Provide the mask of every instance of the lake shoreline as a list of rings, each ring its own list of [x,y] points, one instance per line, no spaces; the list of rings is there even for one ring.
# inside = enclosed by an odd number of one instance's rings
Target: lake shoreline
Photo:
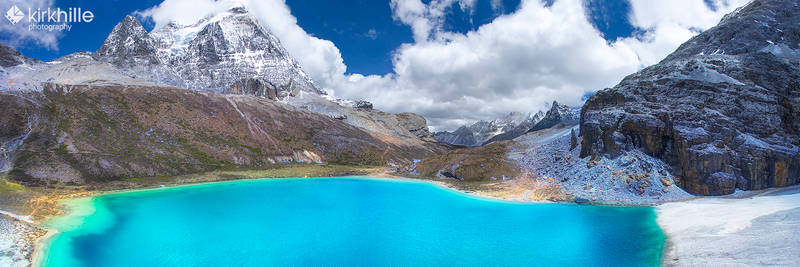
[[[429,185],[468,197],[484,201],[510,203],[545,203],[579,205],[574,203],[531,201],[522,202],[476,194],[473,192],[465,192],[449,186],[448,183],[434,180],[421,179],[383,175],[372,175],[368,176],[350,176],[328,177],[290,178],[286,180],[327,179],[333,180],[340,179],[367,180],[375,180],[388,183],[395,182],[408,182]],[[114,194],[139,193],[153,191],[167,191],[201,186],[214,185],[222,185],[230,183],[243,183],[276,180],[283,180],[285,179],[268,178],[264,179],[243,179],[232,181],[211,182],[190,184],[170,185],[162,187],[156,187],[132,189],[113,190],[98,192],[87,197],[83,197],[83,199],[94,199],[102,196]],[[46,261],[48,246],[53,244],[52,240],[58,233],[51,220],[49,224],[41,223],[50,227],[48,235],[37,240],[36,256],[34,262],[41,263]],[[66,213],[57,217],[70,216],[74,216],[74,209],[67,209]],[[80,201],[80,205],[92,205],[90,201]],[[71,201],[75,199],[61,199],[62,202]],[[64,208],[74,208],[74,205],[66,206],[65,204]]]
[[[268,178],[251,178],[192,183],[169,184],[156,186],[87,192],[81,194],[64,197],[56,196],[58,203],[62,203],[60,207],[64,213],[60,215],[53,215],[41,220],[37,220],[34,226],[47,230],[46,234],[31,240],[25,240],[35,247],[30,262],[35,266],[39,266],[43,261],[49,243],[59,232],[51,227],[44,226],[45,222],[64,216],[71,216],[73,211],[66,208],[63,202],[84,198],[93,198],[105,195],[135,192],[141,192],[209,185],[278,179],[305,179],[328,178],[358,178],[375,179],[391,181],[404,181],[425,183],[463,194],[487,200],[521,203],[566,203],[575,204],[574,202],[564,201],[546,201],[526,199],[495,197],[487,191],[475,190],[466,190],[449,182],[431,179],[414,178],[398,176],[387,173],[372,173],[374,174],[346,176],[328,177]],[[673,238],[660,220],[656,220],[667,238],[666,238],[661,257],[662,264],[668,265],[670,260],[667,256],[671,254],[675,248]],[[741,199],[767,193],[756,193],[742,194],[726,199]],[[654,205],[620,205],[596,203],[590,205],[606,206],[637,207]],[[684,202],[689,203],[695,200],[704,198],[700,197],[695,199],[680,201],[676,203]],[[770,192],[784,190],[783,189],[765,190]],[[661,213],[656,212],[657,217],[661,217]],[[656,209],[663,204],[658,204]]]
[[[393,181],[421,182],[474,197],[490,200],[503,201],[512,201],[506,199],[496,198],[460,190],[454,186],[444,182],[427,179],[413,178],[397,176],[381,173],[376,173],[363,176],[312,177],[298,177],[294,178],[280,177],[249,178],[224,180],[204,182],[167,184],[163,185],[137,188],[115,189],[99,191],[83,192],[77,195],[71,195],[67,196],[57,195],[53,196],[59,205],[60,214],[49,215],[42,219],[34,221],[22,221],[33,227],[46,231],[46,233],[35,238],[26,238],[22,241],[30,245],[34,248],[32,253],[28,260],[32,266],[42,266],[50,243],[60,232],[51,226],[46,226],[47,222],[50,222],[58,218],[73,216],[75,211],[67,207],[64,203],[70,201],[81,199],[91,199],[106,195],[128,193],[152,191],[221,184],[281,179],[306,179],[329,178],[364,178]],[[538,203],[554,203],[552,202],[535,202]]]
[[[327,178],[354,178],[354,177],[392,181],[397,181],[418,182],[425,183],[473,197],[480,198],[485,200],[522,203],[538,203],[542,204],[555,203],[575,204],[574,202],[568,201],[555,201],[507,198],[491,196],[497,191],[483,190],[467,190],[448,182],[439,180],[398,176],[389,173],[382,172],[370,174],[329,177],[298,177],[294,178],[282,177],[249,178],[241,179],[234,179],[191,183],[178,183],[136,188],[116,189],[97,191],[89,191],[67,195],[57,195],[51,196],[59,206],[60,214],[55,214],[49,215],[42,219],[36,220],[33,226],[46,231],[46,234],[33,239],[29,239],[24,241],[34,246],[33,256],[28,260],[35,266],[41,266],[49,243],[60,231],[44,225],[56,218],[71,216],[73,211],[68,208],[63,203],[78,199],[93,198],[105,195],[138,192],[143,192],[196,186],[213,185],[228,183],[281,179],[304,179]],[[608,206],[624,206],[622,205],[591,204],[593,205]],[[630,205],[632,208],[637,206]]]

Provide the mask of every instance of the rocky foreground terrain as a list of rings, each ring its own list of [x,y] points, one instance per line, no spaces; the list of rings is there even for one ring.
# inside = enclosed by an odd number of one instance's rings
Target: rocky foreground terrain
[[[4,215],[0,214],[0,266],[19,266],[19,267],[31,265],[33,253],[35,245],[31,241],[44,234],[45,231],[24,222],[13,219]]]
[[[581,112],[582,157],[618,157],[627,151],[640,150],[667,163],[679,186],[692,194],[711,195],[731,194],[736,189],[751,190],[800,184],[800,8],[797,1],[777,0],[756,0],[726,17],[716,26],[691,39],[658,64],[626,77],[618,86],[597,92],[585,104]]]

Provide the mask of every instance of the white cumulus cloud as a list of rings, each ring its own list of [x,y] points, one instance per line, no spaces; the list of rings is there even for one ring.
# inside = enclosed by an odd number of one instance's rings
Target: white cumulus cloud
[[[245,3],[252,14],[271,31],[319,84],[337,97],[370,100],[378,108],[391,112],[416,112],[426,117],[435,130],[449,130],[480,119],[492,119],[512,111],[534,112],[544,108],[553,100],[570,105],[578,105],[584,94],[615,85],[623,77],[645,66],[656,63],[698,32],[714,26],[723,15],[744,4],[748,0],[715,0],[713,10],[701,0],[673,0],[669,1],[631,0],[632,11],[629,20],[635,27],[646,30],[643,35],[607,42],[587,18],[585,6],[581,0],[557,0],[549,7],[539,0],[523,0],[518,9],[510,14],[499,16],[491,22],[465,34],[445,31],[445,18],[450,9],[459,8],[472,15],[477,0],[433,0],[426,4],[419,0],[393,0],[389,3],[395,20],[411,27],[415,42],[401,45],[393,54],[393,73],[385,75],[345,75],[346,68],[339,50],[334,43],[313,36],[300,27],[284,0],[240,1]],[[141,13],[153,18],[157,26],[171,20],[196,20],[230,3],[210,0],[167,0],[160,5]],[[499,1],[491,1],[493,7],[500,8]]]
[[[172,21],[185,25],[193,23],[209,15],[224,11],[236,5],[244,5],[254,17],[276,36],[292,56],[298,60],[304,69],[316,82],[320,83],[323,87],[343,78],[346,70],[341,54],[338,49],[331,41],[318,38],[311,35],[304,30],[297,24],[297,20],[291,13],[284,0],[259,0],[255,1],[241,0],[166,0],[159,5],[137,13],[141,17],[150,18],[156,23],[155,28],[161,27]]]

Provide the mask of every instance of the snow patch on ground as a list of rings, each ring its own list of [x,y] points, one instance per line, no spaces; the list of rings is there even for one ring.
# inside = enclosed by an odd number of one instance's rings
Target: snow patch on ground
[[[787,194],[775,194],[759,195],[748,198],[738,199],[723,197],[711,197],[682,202],[666,203],[657,207],[658,222],[669,237],[671,245],[669,252],[665,256],[665,263],[669,265],[686,266],[800,266],[800,228],[800,194],[796,190]]]
[[[783,43],[779,44],[770,43],[769,45],[761,49],[760,52],[770,53],[780,58],[795,60],[800,59],[800,50],[793,49]]]
[[[724,74],[720,73],[713,69],[704,66],[699,68],[695,69],[687,75],[679,75],[675,78],[680,79],[696,80],[698,81],[712,83],[728,83],[738,85],[745,85],[737,80],[731,77]]]
[[[92,85],[126,85],[157,86],[157,84],[147,81],[137,79],[124,74],[112,66],[108,64],[95,61],[89,56],[85,54],[73,54],[63,57],[53,63],[30,65],[20,65],[6,69],[8,73],[4,77],[0,77],[0,89],[12,91],[42,91],[42,83],[55,83],[69,85],[85,84]]]

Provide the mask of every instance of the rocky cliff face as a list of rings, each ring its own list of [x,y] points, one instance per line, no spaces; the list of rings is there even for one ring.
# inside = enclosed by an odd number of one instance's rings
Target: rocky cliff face
[[[77,184],[106,181],[132,177],[167,176],[229,168],[261,168],[283,163],[335,163],[351,165],[383,165],[389,163],[403,164],[417,157],[430,156],[443,152],[432,147],[416,144],[400,145],[396,142],[385,141],[383,135],[372,133],[328,117],[259,97],[212,94],[161,86],[98,86],[45,84],[41,91],[19,91],[0,94],[0,143],[2,148],[0,161],[13,179],[31,184],[40,184],[52,181]]]
[[[429,131],[426,119],[420,115],[413,113],[400,113],[395,115],[401,127],[406,130],[413,134],[417,137],[423,140],[431,142],[435,142],[433,134]],[[369,104],[370,108],[371,110],[371,104]]]
[[[618,156],[625,150],[639,149],[668,163],[682,188],[693,194],[716,195],[733,193],[735,189],[753,190],[800,183],[800,8],[797,0],[756,0],[727,16],[716,26],[689,40],[660,63],[627,77],[616,87],[600,91],[588,100],[581,111],[582,156]]]
[[[230,10],[209,16],[191,25],[181,25],[172,23],[148,33],[136,18],[128,16],[114,28],[100,49],[93,55],[95,59],[112,64],[131,76],[161,84],[208,92],[253,95],[276,99],[296,94],[300,91],[305,91],[324,94],[293,58],[286,51],[277,39],[242,7],[235,7]]]
[[[39,61],[27,57],[21,54],[21,53],[10,47],[0,43],[0,69],[8,67],[11,67],[23,64],[30,63],[35,63]]]

